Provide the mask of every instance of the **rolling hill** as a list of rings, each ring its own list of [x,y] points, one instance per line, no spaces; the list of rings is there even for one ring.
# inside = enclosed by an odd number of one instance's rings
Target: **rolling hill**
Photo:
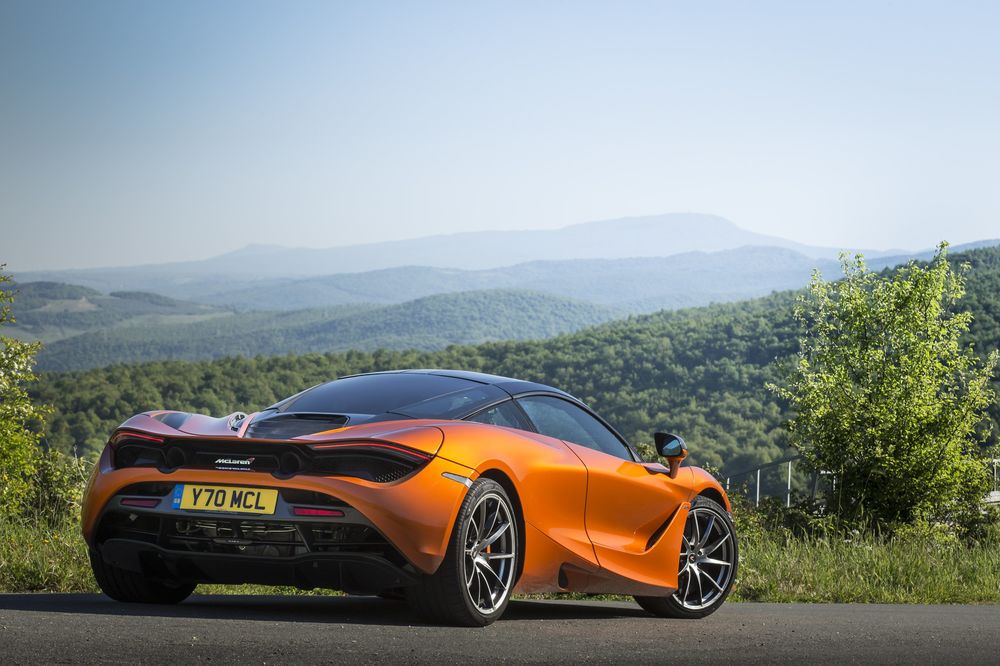
[[[49,444],[64,450],[98,451],[112,428],[133,413],[146,409],[169,408],[224,414],[237,409],[255,410],[311,385],[343,374],[406,367],[449,367],[491,372],[556,384],[592,404],[632,441],[648,443],[655,428],[681,432],[691,446],[692,460],[731,471],[786,455],[786,440],[781,425],[787,415],[782,404],[764,389],[765,382],[777,377],[776,361],[787,359],[797,347],[797,329],[791,314],[795,293],[789,292],[743,302],[655,313],[612,322],[543,341],[485,343],[477,346],[454,346],[437,352],[392,351],[334,353],[264,358],[234,358],[197,362],[175,361],[113,366],[82,372],[47,375],[33,390],[34,399],[56,406],[50,421]],[[975,313],[971,339],[980,354],[1000,346],[1000,247],[954,255],[953,261],[972,263],[963,307]],[[995,439],[1000,416],[1000,403],[991,408]]]
[[[198,360],[233,355],[264,355],[357,349],[439,349],[449,344],[468,344],[493,340],[549,337],[626,314],[730,302],[803,286],[814,268],[833,276],[840,269],[834,261],[810,258],[788,249],[750,246],[710,253],[692,252],[673,256],[610,260],[579,260],[531,262],[507,268],[472,271],[426,267],[410,267],[282,281],[246,289],[199,296],[210,304],[196,304],[146,292],[114,292],[107,296],[87,287],[47,282],[21,284],[16,310],[19,320],[13,335],[50,342],[38,359],[45,370],[81,369],[112,363],[164,359]],[[904,256],[872,259],[875,268],[904,261]],[[490,298],[467,292],[501,289]],[[513,292],[536,292],[530,299]],[[518,297],[521,304],[508,307]]]
[[[209,305],[180,301],[157,294],[133,291],[112,292],[106,295],[90,288],[67,284],[48,282],[15,283],[12,287],[17,293],[14,309],[17,324],[4,332],[21,339],[51,342],[91,331],[126,326],[148,325],[153,326],[199,321],[230,314],[231,311]]]
[[[621,316],[620,310],[534,292],[507,290],[489,290],[436,295],[390,306],[352,305],[287,312],[263,312],[234,314],[192,324],[118,327],[75,336],[46,345],[37,358],[40,370],[73,370],[118,363],[172,359],[198,360],[232,356],[278,355],[294,353],[389,349],[441,349],[450,345],[552,337]]]

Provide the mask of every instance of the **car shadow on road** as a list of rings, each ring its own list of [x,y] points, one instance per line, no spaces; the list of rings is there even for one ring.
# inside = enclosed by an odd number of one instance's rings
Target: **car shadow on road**
[[[405,626],[426,624],[402,602],[384,600],[376,597],[324,596],[194,595],[179,605],[129,604],[116,602],[101,594],[39,593],[35,594],[0,594],[0,610],[120,616],[302,622],[330,624],[356,624]],[[512,600],[501,621],[633,618],[647,615],[639,608],[624,604],[535,600]]]

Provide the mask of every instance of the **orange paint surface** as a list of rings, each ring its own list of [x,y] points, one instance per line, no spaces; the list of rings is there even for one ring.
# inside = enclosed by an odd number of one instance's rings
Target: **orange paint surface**
[[[723,489],[708,473],[696,468],[682,467],[675,480],[644,465],[526,431],[461,421],[413,421],[384,422],[341,428],[283,442],[332,452],[351,443],[377,442],[388,448],[403,447],[430,458],[422,468],[397,482],[379,483],[351,477],[302,474],[283,479],[266,472],[182,468],[168,474],[149,467],[114,469],[106,448],[87,486],[82,516],[84,537],[93,546],[98,517],[111,498],[128,485],[141,482],[228,484],[316,491],[341,499],[362,513],[420,573],[433,573],[442,562],[467,486],[461,479],[474,480],[483,474],[501,482],[512,496],[522,518],[523,568],[516,590],[523,592],[567,591],[633,594],[664,594],[676,588],[680,542],[692,498],[710,487],[729,504]],[[204,418],[178,431],[152,418],[153,412],[131,418],[118,430],[175,440],[183,439],[267,443],[263,440],[244,440],[245,423],[234,433],[224,419]]]

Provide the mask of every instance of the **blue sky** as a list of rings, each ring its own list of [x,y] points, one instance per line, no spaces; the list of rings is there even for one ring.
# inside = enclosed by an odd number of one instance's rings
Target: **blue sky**
[[[837,2],[456,2],[5,2],[0,3],[0,255],[12,270],[128,264],[207,257],[251,243],[330,246],[477,229],[547,228],[626,215],[695,211],[724,215],[743,227],[819,245],[913,248],[1000,236],[1000,13],[997,3]]]

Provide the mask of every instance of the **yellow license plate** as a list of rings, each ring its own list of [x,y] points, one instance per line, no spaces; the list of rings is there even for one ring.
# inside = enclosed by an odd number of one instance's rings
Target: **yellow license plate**
[[[255,488],[224,486],[215,486],[182,484],[176,486],[173,498],[173,508],[179,509],[264,514],[273,514],[276,508],[278,493],[276,489]]]

